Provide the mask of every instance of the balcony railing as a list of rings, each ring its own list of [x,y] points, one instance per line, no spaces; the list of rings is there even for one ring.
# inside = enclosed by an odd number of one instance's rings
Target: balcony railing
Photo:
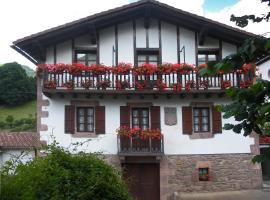
[[[164,147],[163,140],[163,136],[159,139],[153,139],[149,138],[143,139],[144,138],[134,137],[118,136],[118,151],[119,155],[160,155],[164,154]]]
[[[118,75],[111,71],[101,75],[94,74],[90,72],[86,72],[82,71],[75,75],[64,71],[61,73],[56,73],[44,71],[43,76],[43,87],[47,92],[56,90],[63,91],[66,89],[76,91],[93,92],[98,91],[102,92],[106,91],[113,92],[128,91],[126,92],[138,91],[145,92],[145,91],[154,93],[157,92],[176,92],[201,91],[205,90],[212,91],[217,91],[225,89],[226,86],[241,87],[242,84],[253,79],[252,74],[245,74],[236,71],[234,72],[212,76],[200,76],[196,70],[185,74],[174,72],[166,74],[138,75],[132,71],[124,75]]]

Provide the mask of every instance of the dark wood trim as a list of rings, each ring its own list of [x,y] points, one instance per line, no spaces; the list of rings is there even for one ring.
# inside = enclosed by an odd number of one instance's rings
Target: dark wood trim
[[[97,64],[100,64],[100,44],[99,31],[97,31],[96,39],[97,41],[96,40],[97,44],[97,55],[96,53]]]
[[[178,24],[177,26],[177,62],[180,63],[180,30],[178,29],[180,29]]]
[[[220,49],[221,48],[198,48],[197,46],[197,52],[200,53],[209,53],[207,54],[215,53],[215,54],[219,53]]]
[[[53,53],[54,56],[54,64],[58,63],[57,62],[57,45],[54,45],[53,50],[54,55]]]
[[[116,23],[115,28],[115,55],[114,53],[115,57],[115,64],[117,67],[118,63],[118,26]]]
[[[219,39],[219,60],[222,60],[223,57],[222,52],[222,41],[223,40]]]
[[[133,47],[134,53],[133,51],[134,55],[134,65],[137,65],[138,61],[137,63],[137,59],[136,44],[136,21],[134,20],[132,21],[133,27]]]
[[[195,61],[197,63],[195,63],[197,67],[198,63],[198,38],[197,34],[199,33],[195,32]]]
[[[145,27],[146,35],[146,48],[149,48],[149,27]]]
[[[150,53],[159,51],[159,48],[136,48],[136,51],[139,52],[148,53],[149,52]]]
[[[74,37],[71,41],[72,45],[71,43],[72,53],[72,63],[76,62],[75,61],[75,44]]]
[[[162,64],[162,50],[161,35],[161,21],[159,18],[158,22],[159,36],[159,64]]]

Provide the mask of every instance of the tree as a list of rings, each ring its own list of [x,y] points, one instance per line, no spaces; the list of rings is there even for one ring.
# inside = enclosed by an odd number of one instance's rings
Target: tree
[[[81,152],[77,154],[73,154],[69,151],[61,147],[54,143],[44,150],[48,155],[44,157],[37,157],[32,161],[25,164],[21,163],[18,164],[16,161],[7,163],[1,172],[1,200],[37,200],[49,200],[53,199],[60,200],[126,200],[131,200],[126,184],[122,180],[119,172],[111,166],[107,164],[96,155]]]
[[[13,63],[7,63],[0,67],[0,101],[2,104],[11,105],[15,105],[22,104],[28,101],[32,100],[36,98],[36,83],[35,78],[27,76],[25,71],[22,69],[21,65],[15,62]]]
[[[246,137],[254,132],[262,136],[270,136],[270,81],[257,79],[253,85],[248,85],[246,89],[235,88],[233,87],[227,89],[226,94],[232,99],[232,103],[220,107],[220,111],[224,112],[223,118],[227,118],[234,117],[236,123],[232,124],[225,124],[224,129],[233,131],[238,134],[243,133]],[[211,62],[207,63],[207,67],[199,71],[201,75],[212,75],[217,73],[220,71],[228,72],[232,70],[238,70],[244,67],[249,68],[255,64],[260,59],[270,55],[270,39],[260,36],[256,36],[245,41],[236,54],[230,55],[219,62]],[[254,162],[260,162],[266,159],[270,159],[270,148],[268,153],[256,156],[253,159]],[[240,20],[246,19],[245,15],[236,19],[236,24],[242,27],[248,25],[248,19],[244,22]],[[269,4],[270,6],[270,1],[268,0]]]
[[[263,14],[260,16],[256,16],[252,14],[250,15],[246,15],[238,17],[234,16],[236,15],[231,15],[231,19],[230,20],[236,23],[236,25],[240,27],[244,27],[248,25],[249,21],[252,21],[254,24],[254,22],[259,23],[263,21],[267,21],[268,22],[270,18],[270,12]],[[270,0],[261,0],[262,4],[264,2],[268,2],[268,6],[270,6]]]

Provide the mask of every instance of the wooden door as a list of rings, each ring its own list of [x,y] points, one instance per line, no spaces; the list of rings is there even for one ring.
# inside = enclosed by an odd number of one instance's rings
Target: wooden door
[[[153,163],[142,164],[140,163],[127,163],[122,165],[124,170],[124,177],[129,187],[129,190],[131,194],[134,198],[136,200],[160,200],[160,189],[159,168],[159,164]]]

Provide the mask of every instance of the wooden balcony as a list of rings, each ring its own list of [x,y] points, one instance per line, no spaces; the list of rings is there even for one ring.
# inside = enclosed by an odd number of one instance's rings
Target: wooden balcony
[[[43,92],[49,95],[55,93],[78,93],[89,94],[94,93],[101,94],[99,93],[112,94],[152,94],[199,93],[224,93],[225,85],[236,87],[240,87],[242,83],[253,79],[252,74],[244,74],[240,72],[234,72],[212,76],[201,76],[195,71],[183,74],[183,73],[172,72],[167,74],[137,75],[132,71],[124,75],[119,75],[112,72],[111,71],[101,75],[97,75],[90,72],[85,72],[83,71],[75,75],[70,74],[66,71],[59,73],[55,73],[44,71],[43,74]]]
[[[118,154],[121,156],[160,156],[164,154],[164,149],[163,136],[159,139],[153,139],[149,138],[145,139],[135,137],[118,136]]]

